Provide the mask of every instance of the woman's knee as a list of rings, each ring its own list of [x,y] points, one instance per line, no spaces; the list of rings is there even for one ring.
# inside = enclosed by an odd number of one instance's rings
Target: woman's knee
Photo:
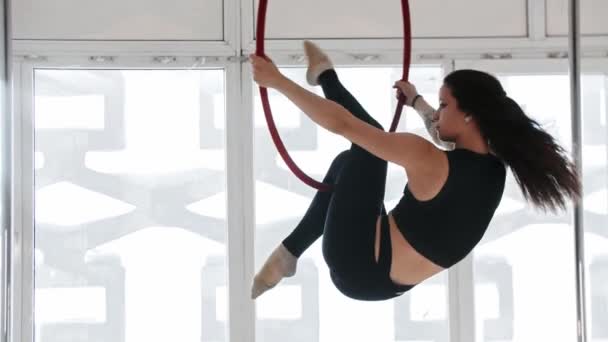
[[[341,165],[344,161],[351,153],[351,151],[349,150],[345,150],[341,152],[335,157],[333,162]]]
[[[350,154],[350,150],[345,150],[337,155],[333,160],[329,168],[323,181],[333,183],[336,179],[340,173],[344,165],[346,160]]]
[[[351,151],[350,150],[346,150],[341,152],[334,158],[330,167],[331,170],[335,170],[338,173],[345,163],[345,162],[349,157],[351,155]]]

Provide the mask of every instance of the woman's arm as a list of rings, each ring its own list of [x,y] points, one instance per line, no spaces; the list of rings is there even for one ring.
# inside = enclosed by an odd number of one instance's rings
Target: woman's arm
[[[409,170],[413,169],[420,163],[425,161],[435,148],[430,142],[416,135],[408,133],[389,133],[375,127],[359,119],[340,105],[332,101],[320,97],[301,87],[289,79],[285,78],[278,83],[276,89],[283,94],[315,122],[332,132],[342,136],[380,158],[400,165]]]
[[[412,83],[405,81],[396,81],[393,88],[398,88],[397,99],[401,93],[405,96],[406,101],[406,105],[413,107],[422,119],[427,130],[433,141],[436,144],[446,149],[451,150],[455,148],[455,144],[450,142],[445,142],[440,139],[438,131],[434,122],[436,118],[437,113],[435,109],[427,103],[425,99],[418,93],[416,88]]]
[[[261,87],[274,88],[286,96],[308,116],[316,123],[331,132],[336,133],[345,122],[346,116],[350,115],[343,107],[336,103],[321,97],[301,87],[286,77],[281,73],[273,62],[267,59],[251,54],[250,59],[252,65],[254,81],[258,83]]]
[[[305,89],[286,77],[282,77],[275,88],[284,95],[316,123],[326,129],[333,133],[339,134],[344,128],[344,126],[352,114],[342,106],[334,102],[321,97]]]
[[[450,142],[443,141],[439,138],[439,134],[434,123],[436,111],[430,104],[429,105],[423,97],[419,97],[415,103],[415,107],[413,107],[422,119],[427,130],[433,141],[438,145],[446,149],[451,150],[455,147],[454,143]]]
[[[263,87],[272,87],[282,93],[316,123],[334,133],[342,136],[380,158],[403,166],[408,173],[416,173],[420,168],[427,167],[429,158],[437,159],[437,154],[442,152],[426,140],[416,135],[407,133],[389,133],[375,127],[357,118],[343,107],[332,101],[322,98],[298,85],[282,75],[272,63],[259,57],[251,56],[254,73],[254,80]]]

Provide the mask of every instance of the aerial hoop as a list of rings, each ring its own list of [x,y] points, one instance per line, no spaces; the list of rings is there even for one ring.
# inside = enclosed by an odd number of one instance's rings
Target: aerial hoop
[[[290,156],[279,135],[273,118],[268,96],[267,89],[263,87],[259,87],[260,95],[267,124],[273,141],[280,155],[291,171],[303,182],[312,187],[321,191],[331,191],[333,185],[320,182],[315,180],[306,174],[298,167]],[[411,25],[409,4],[408,0],[401,0],[402,6],[404,39],[403,70],[402,81],[408,81],[411,61]],[[265,22],[268,4],[268,0],[260,0],[258,9],[256,37],[256,55],[262,57],[266,57],[264,50],[265,32]],[[390,127],[389,132],[395,131],[400,119],[405,101],[405,97],[400,94],[394,117]]]

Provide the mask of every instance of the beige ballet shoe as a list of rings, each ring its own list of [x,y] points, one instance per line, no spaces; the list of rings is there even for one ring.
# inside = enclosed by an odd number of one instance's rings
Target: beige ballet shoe
[[[251,298],[255,299],[268,290],[274,287],[285,277],[292,277],[296,272],[297,262],[298,258],[293,255],[285,248],[283,244],[280,244],[271,254],[266,261],[259,272],[255,275],[251,291]]]
[[[308,84],[314,86],[318,85],[318,78],[324,71],[329,70],[334,68],[332,63],[328,56],[315,44],[310,41],[305,40],[303,44],[305,53],[307,57],[308,63],[308,68],[306,73],[306,77]]]

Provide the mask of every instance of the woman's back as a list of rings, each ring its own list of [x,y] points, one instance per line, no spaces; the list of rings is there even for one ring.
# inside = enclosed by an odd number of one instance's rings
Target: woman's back
[[[412,276],[412,268],[421,263],[419,255],[436,266],[437,271],[450,267],[464,258],[482,238],[500,201],[504,190],[506,171],[504,164],[492,154],[481,154],[465,149],[458,149],[445,152],[448,160],[448,176],[437,195],[429,200],[419,200],[412,193],[408,184],[405,188],[403,197],[395,208],[391,212],[396,228],[404,239],[400,242],[400,236],[394,234],[394,245],[401,246],[393,250],[395,263],[402,259],[407,260],[413,265],[402,265],[401,270],[395,272],[395,278],[404,279],[398,275],[403,271]],[[422,267],[431,273],[434,267]],[[394,264],[396,270],[401,268]]]

